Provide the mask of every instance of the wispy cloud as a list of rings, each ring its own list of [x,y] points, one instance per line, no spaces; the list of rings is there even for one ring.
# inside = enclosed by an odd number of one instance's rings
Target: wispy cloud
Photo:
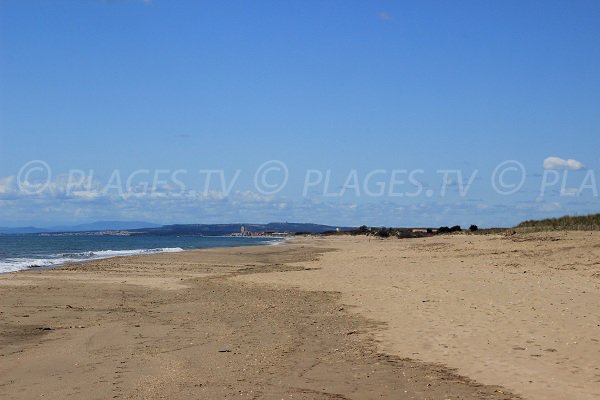
[[[377,13],[378,18],[383,21],[388,21],[392,20],[392,16],[388,13],[384,11],[381,11]]]
[[[546,170],[580,170],[584,168],[584,165],[579,161],[572,159],[564,159],[557,157],[552,156],[545,159],[544,158],[543,167]]]
[[[361,203],[332,200],[310,199],[295,200],[284,197],[265,196],[251,191],[235,191],[226,196],[221,192],[197,193],[192,191],[174,194],[166,192],[162,193],[132,195],[125,198],[93,188],[74,190],[68,195],[60,195],[49,192],[44,195],[0,194],[0,225],[47,225],[107,219],[135,219],[153,221],[160,223],[217,223],[241,221],[267,222],[274,221],[303,221],[344,225],[397,226],[438,226],[459,224],[463,226],[474,224],[481,226],[512,226],[525,219],[542,218],[576,212],[584,213],[596,207],[595,203],[576,202],[571,205],[562,204],[555,198],[546,200],[540,197],[536,202],[526,201],[512,205],[494,203],[483,201],[424,201],[413,203],[398,201],[386,201]],[[15,190],[11,184],[9,192]],[[1,182],[9,182],[5,177]],[[573,201],[577,196],[569,196]]]
[[[404,198],[374,202],[318,197],[297,199],[276,195],[266,195],[250,190],[199,190],[165,182],[129,184],[125,179],[120,185],[113,185],[90,178],[58,174],[43,185],[44,190],[40,192],[23,190],[15,176],[0,177],[0,225],[54,225],[87,220],[120,219],[127,220],[136,219],[168,223],[190,223],[199,222],[214,223],[240,221],[268,222],[273,221],[308,221],[343,225],[400,226],[438,226],[459,224],[466,226],[473,223],[479,226],[514,225],[523,220],[573,213],[584,213],[597,209],[597,198],[591,203],[587,203],[571,185],[539,197],[535,201],[529,200],[512,204],[495,204],[482,198],[466,198],[461,200],[420,198],[412,200]],[[567,159],[558,165],[578,166]],[[568,204],[564,203],[567,199],[574,203]]]

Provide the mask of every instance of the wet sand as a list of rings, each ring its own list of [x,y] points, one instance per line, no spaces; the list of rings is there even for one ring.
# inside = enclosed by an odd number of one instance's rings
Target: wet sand
[[[382,352],[373,337],[384,328],[378,321],[357,314],[345,304],[342,294],[328,291],[298,289],[243,281],[244,277],[268,276],[272,274],[315,273],[301,265],[313,265],[335,251],[332,243],[308,239],[281,246],[217,249],[155,255],[117,258],[41,271],[30,270],[0,276],[0,398],[5,399],[104,399],[111,398],[144,399],[290,398],[303,399],[501,399],[518,398],[502,387],[482,384],[455,373],[446,366],[411,360],[409,354],[399,356]]]

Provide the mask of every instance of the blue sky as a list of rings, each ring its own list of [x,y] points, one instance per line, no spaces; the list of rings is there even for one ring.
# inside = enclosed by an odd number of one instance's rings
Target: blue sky
[[[47,1],[0,1],[0,226],[78,223],[102,219],[143,220],[164,223],[301,221],[353,225],[512,225],[523,219],[598,212],[600,121],[600,4],[596,1],[265,1]],[[517,160],[526,179],[515,193],[499,194],[492,183],[495,168],[506,160]],[[285,164],[288,180],[272,194],[256,187],[255,176],[261,164],[275,159]],[[39,159],[52,169],[48,183],[40,171],[27,175],[27,187],[23,187],[24,165]],[[422,188],[419,194],[416,185],[389,183],[397,170],[413,171]],[[460,171],[465,181],[474,176],[471,187],[461,194],[456,173],[444,177],[443,170]],[[282,170],[270,170],[265,182],[275,185],[285,177]],[[317,170],[324,178],[305,190],[308,174]],[[506,173],[505,184],[520,183],[520,169]],[[208,185],[201,170],[222,170]],[[373,195],[373,187],[385,186],[384,194]],[[224,190],[220,176],[232,190]]]

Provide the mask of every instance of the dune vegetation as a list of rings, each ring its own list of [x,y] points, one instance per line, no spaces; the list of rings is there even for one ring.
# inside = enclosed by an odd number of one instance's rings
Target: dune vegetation
[[[591,215],[571,216],[564,216],[557,218],[553,218],[538,220],[528,220],[520,223],[516,228],[521,228],[524,230],[596,230],[600,229],[600,214],[589,214]]]

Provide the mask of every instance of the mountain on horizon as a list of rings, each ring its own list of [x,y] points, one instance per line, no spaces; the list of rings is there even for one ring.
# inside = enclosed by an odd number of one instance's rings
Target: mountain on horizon
[[[28,227],[0,227],[0,234],[23,234],[38,233],[51,232],[50,230],[42,228],[39,228],[30,226]]]
[[[96,222],[81,224],[70,226],[56,226],[48,228],[53,231],[57,231],[82,232],[93,231],[116,230],[130,230],[134,229],[157,228],[163,225],[140,221],[96,221]]]
[[[140,234],[163,235],[196,235],[211,236],[228,235],[240,232],[242,227],[248,232],[269,232],[308,233],[322,233],[338,229],[343,230],[350,230],[355,228],[307,223],[270,222],[266,224],[244,223],[216,224],[183,224],[165,225],[158,228],[152,228],[140,229],[134,230]]]
[[[25,234],[48,233],[105,231],[125,230],[148,235],[201,235],[210,236],[227,235],[240,232],[242,226],[249,232],[262,232],[266,231],[277,232],[288,232],[321,233],[338,229],[349,230],[354,228],[308,223],[284,223],[273,222],[265,224],[242,223],[222,224],[185,224],[161,225],[140,221],[97,221],[95,222],[75,225],[55,226],[46,228],[28,227],[0,227],[0,234]]]
[[[30,227],[0,227],[0,233],[11,234],[49,233],[54,232],[86,232],[112,230],[126,230],[141,229],[158,228],[162,225],[141,221],[96,221],[96,222],[73,225],[55,226],[44,228]]]

